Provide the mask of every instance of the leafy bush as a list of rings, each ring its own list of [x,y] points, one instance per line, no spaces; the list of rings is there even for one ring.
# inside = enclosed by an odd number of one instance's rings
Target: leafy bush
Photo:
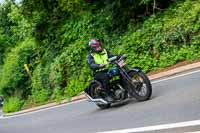
[[[199,42],[193,40],[195,35],[199,35],[200,26],[199,11],[200,13],[199,3],[197,2],[186,1],[180,3],[175,6],[171,6],[168,10],[161,14],[153,15],[142,24],[139,29],[135,29],[130,26],[129,31],[123,36],[122,43],[123,48],[120,52],[128,53],[129,57],[130,57],[128,61],[130,65],[138,65],[142,67],[145,71],[149,71],[160,67],[162,68],[174,64],[179,61],[197,58],[198,56],[198,52],[194,55],[191,50],[195,48],[200,49],[197,45]],[[196,46],[193,46],[195,42]]]
[[[65,90],[65,94],[69,97],[72,97],[77,95],[80,94],[83,90],[85,86],[85,85],[82,81],[81,83],[79,79],[78,78],[78,77],[71,79],[68,85]]]
[[[22,40],[28,38],[26,37],[31,37],[32,33],[32,24],[27,21],[29,20],[25,19],[25,18],[22,14],[21,8],[20,8],[16,5],[12,4],[14,5],[11,5],[11,11],[8,15],[10,21],[15,22],[15,23],[16,24],[11,26],[11,31],[13,35],[12,34],[12,39],[17,40]]]
[[[5,53],[6,47],[7,47],[5,42],[6,42],[5,36],[3,35],[0,35],[0,54],[1,52],[0,59],[0,65],[4,64],[3,63],[4,51]],[[1,30],[0,33],[1,34]]]
[[[17,93],[20,94],[17,96],[25,96],[22,94],[26,94],[30,91],[28,82],[30,82],[30,79],[27,73],[24,68],[24,64],[30,64],[31,62],[31,57],[34,53],[35,47],[35,41],[32,39],[28,39],[18,44],[18,46],[17,46],[11,50],[11,52],[6,55],[6,58],[4,62],[5,62],[2,69],[2,73],[0,81],[0,89],[5,97],[10,96]]]
[[[48,101],[49,97],[52,92],[49,88],[48,86],[49,84],[47,80],[48,75],[45,76],[45,74],[48,74],[45,71],[45,69],[40,63],[35,69],[33,73],[32,82],[32,94],[31,98],[33,102],[37,104],[46,103]]]
[[[35,104],[43,104],[48,102],[49,95],[49,91],[46,89],[32,89],[32,100],[33,100]]]
[[[66,48],[62,54],[55,59],[54,64],[53,62],[51,66],[50,79],[50,83],[52,88],[65,88],[65,94],[66,92],[68,96],[71,96],[77,94],[85,88],[89,79],[91,79],[91,73],[86,62],[86,48],[83,44],[82,46],[82,41],[78,41]],[[76,47],[79,46],[78,48]]]
[[[22,100],[17,97],[9,97],[11,98],[7,98],[9,99],[4,101],[3,112],[6,113],[14,112],[18,111],[22,108],[23,102],[23,100]]]
[[[53,94],[52,95],[52,99],[55,99],[56,102],[60,102],[61,100],[65,99],[64,94],[64,89],[60,88],[55,88]]]

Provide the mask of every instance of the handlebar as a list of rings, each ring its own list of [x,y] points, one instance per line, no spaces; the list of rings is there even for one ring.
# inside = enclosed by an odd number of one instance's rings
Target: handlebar
[[[114,56],[108,59],[108,62],[113,62],[118,60],[119,61],[126,58],[128,56],[126,55],[123,55],[119,56]]]
[[[108,62],[112,62],[116,60],[117,60],[118,56],[114,56],[110,58],[109,57]]]

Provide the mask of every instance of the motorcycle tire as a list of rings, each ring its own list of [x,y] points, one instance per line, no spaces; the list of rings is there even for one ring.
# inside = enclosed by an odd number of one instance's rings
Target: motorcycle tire
[[[90,85],[90,96],[93,98],[98,98],[99,96],[99,94],[101,90],[96,90],[100,85],[101,87],[101,83],[97,81],[97,82]],[[110,107],[112,105],[110,104],[95,104],[101,109],[106,109]]]
[[[133,91],[133,95],[136,99],[136,100],[140,101],[144,101],[149,100],[152,94],[152,86],[150,81],[148,77],[142,72],[140,72],[142,71],[138,72],[131,71],[128,73],[131,78],[133,78],[133,76],[137,76],[139,78],[143,80],[142,87],[145,85],[146,87],[146,91],[144,95],[141,95],[140,92],[142,88],[135,88]]]

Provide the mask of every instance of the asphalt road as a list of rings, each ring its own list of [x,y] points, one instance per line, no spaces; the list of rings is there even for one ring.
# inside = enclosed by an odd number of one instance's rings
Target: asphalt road
[[[2,107],[0,105],[0,119],[2,116]]]
[[[103,110],[98,109],[94,104],[86,101],[82,101],[77,103],[64,105],[58,107],[36,112],[23,115],[5,118],[0,118],[0,133],[90,133],[125,129],[136,128],[157,125],[189,121],[200,120],[200,72],[195,73],[163,81],[154,81],[153,86],[153,92],[151,100],[144,102],[129,101],[125,104],[119,106],[115,106],[109,109]],[[200,126],[195,125],[187,127],[167,129],[163,130],[153,131],[148,131],[151,133],[155,132],[158,133],[174,133],[194,131],[200,130]]]

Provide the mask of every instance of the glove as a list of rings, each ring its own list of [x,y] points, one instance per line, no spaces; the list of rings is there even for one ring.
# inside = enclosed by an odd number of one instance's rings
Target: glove
[[[103,68],[107,65],[103,64],[100,64],[99,67],[101,68]]]

